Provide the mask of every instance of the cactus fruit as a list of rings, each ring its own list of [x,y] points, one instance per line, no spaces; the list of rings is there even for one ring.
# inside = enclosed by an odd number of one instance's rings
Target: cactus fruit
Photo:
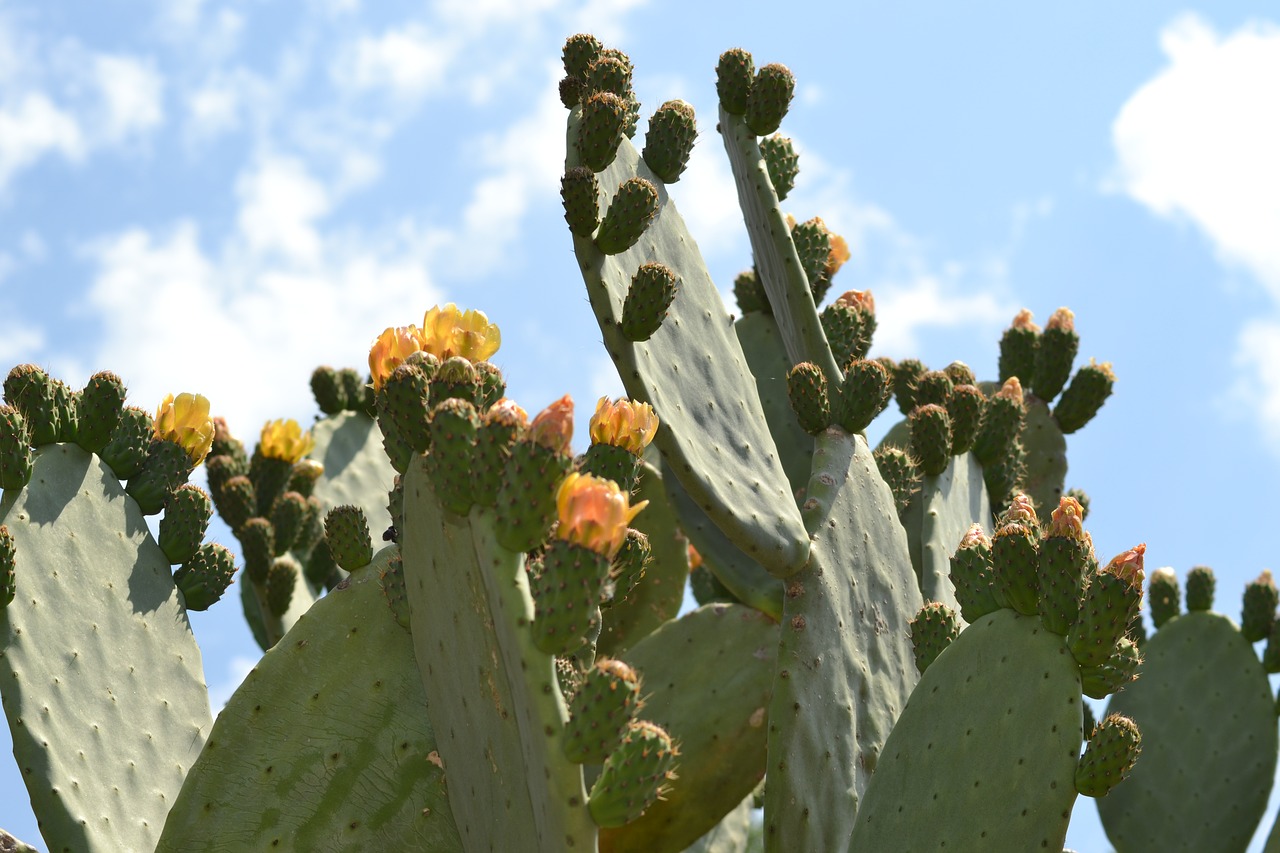
[[[1180,592],[1176,575],[1171,568],[1159,568],[1151,574],[1147,596],[1153,623],[1157,629],[1179,614],[1181,606]]]
[[[974,523],[950,558],[950,578],[955,588],[955,594],[962,608],[962,616],[969,623],[975,622],[982,617],[999,609],[1001,605],[997,602],[992,590],[994,577],[991,565],[991,540],[984,532],[980,523]]]
[[[822,311],[820,319],[823,330],[837,364],[846,365],[853,359],[865,358],[870,347],[876,326],[874,298],[869,290],[863,291],[850,290],[844,293]]]
[[[663,182],[668,184],[676,182],[685,169],[697,135],[696,122],[693,107],[682,100],[672,100],[663,104],[651,117],[642,156],[648,166]]]
[[[427,468],[441,502],[447,509],[460,515],[466,515],[474,501],[472,466],[480,423],[475,407],[470,401],[453,397],[441,400],[432,410],[430,422],[430,444],[433,450],[427,457]]]
[[[675,272],[661,263],[651,262],[640,266],[634,275],[624,303],[620,323],[620,329],[627,340],[635,342],[647,341],[660,327],[678,291],[679,279]]]
[[[0,404],[0,489],[9,489],[14,490],[23,488],[29,482],[32,465],[31,440],[23,415],[14,407]]]
[[[190,611],[205,611],[220,599],[232,582],[235,569],[234,556],[223,546],[211,542],[199,546],[174,574],[174,582],[182,593],[186,608]]]
[[[795,77],[786,66],[779,64],[769,64],[759,69],[756,73],[750,89],[744,115],[747,125],[756,136],[766,136],[775,132],[788,111],[795,89]]]
[[[889,446],[879,448],[873,453],[880,475],[891,488],[899,515],[905,512],[920,489],[921,475],[915,463],[907,453],[899,448]]]
[[[776,134],[760,140],[759,145],[766,164],[770,181],[779,201],[783,201],[794,187],[796,178],[799,172],[799,158],[795,151],[791,140]]]
[[[796,365],[788,374],[787,379],[789,399],[802,428],[811,435],[816,435],[825,431],[832,424],[832,414],[825,375],[816,365],[807,362]]]
[[[1280,601],[1280,596],[1270,570],[1263,570],[1259,577],[1246,586],[1244,594],[1241,627],[1241,633],[1245,639],[1252,643],[1269,637],[1274,622],[1277,605]]]
[[[629,179],[620,185],[603,217],[595,242],[600,251],[607,255],[615,255],[623,252],[635,245],[658,212],[659,196],[654,184],[643,178],[637,177]]]
[[[721,54],[717,66],[717,92],[722,108],[727,112],[734,115],[742,115],[747,112],[755,71],[754,63],[750,53],[742,49],[732,49]]]
[[[280,556],[295,548],[306,553],[314,542],[308,543],[304,546],[303,538],[311,510],[306,498],[297,492],[285,491],[275,502],[272,508],[270,520],[275,534],[275,555]]]
[[[119,423],[127,390],[120,377],[109,371],[102,371],[92,375],[80,393],[76,441],[85,450],[96,453],[101,452],[106,446]]]
[[[1071,374],[1072,366],[1079,347],[1079,337],[1074,328],[1074,315],[1068,308],[1059,308],[1051,316],[1039,338],[1036,354],[1034,371],[1031,375],[1030,390],[1044,402],[1052,401],[1062,390]]]
[[[952,389],[947,400],[946,407],[951,423],[951,440],[950,455],[958,456],[967,452],[973,448],[983,421],[986,405],[986,396],[973,384],[957,384]]]
[[[1002,384],[1011,378],[1016,377],[1029,384],[1034,375],[1041,331],[1040,327],[1033,322],[1031,311],[1022,308],[1015,317],[1011,325],[1003,334],[1000,344],[1000,352],[998,366],[998,379]]]
[[[349,572],[369,563],[372,558],[373,552],[369,526],[364,512],[359,506],[345,505],[330,509],[324,521],[325,537],[329,552],[338,566]]]
[[[338,373],[334,368],[326,366],[320,366],[313,371],[310,381],[310,386],[319,409],[324,415],[334,415],[348,408],[348,400],[346,390]]]
[[[530,426],[528,434],[512,445],[496,498],[499,543],[513,551],[529,551],[545,540],[555,516],[555,491],[572,465],[568,449],[572,432],[573,403],[567,395],[539,414]]]
[[[594,173],[591,169],[580,166],[568,169],[561,180],[561,194],[565,212],[565,218],[572,232],[580,236],[591,237],[599,223],[599,186]]]
[[[1098,364],[1092,359],[1088,365],[1081,367],[1072,378],[1070,383],[1053,409],[1053,415],[1065,435],[1076,432],[1092,419],[1112,392],[1115,380],[1115,375],[1110,363]]]
[[[612,163],[623,135],[623,127],[626,117],[627,105],[623,98],[608,92],[593,93],[583,104],[577,139],[577,147],[582,164],[594,172],[601,172]]]
[[[959,636],[961,627],[958,615],[955,611],[943,604],[929,602],[920,610],[915,619],[909,623],[916,664],[922,674],[946,648]]]
[[[587,672],[569,704],[570,716],[563,743],[566,756],[575,763],[602,764],[621,741],[624,732],[641,706],[640,694],[641,684],[635,670],[621,660],[599,659]]]
[[[847,432],[852,434],[862,432],[888,403],[889,374],[879,362],[857,359],[846,364],[844,380],[833,413],[835,421]]]
[[[951,435],[950,418],[945,408],[937,404],[919,405],[913,410],[908,420],[911,436],[911,453],[925,476],[937,476],[945,470],[950,461]]]
[[[1132,720],[1118,714],[1110,714],[1088,736],[1088,745],[1077,768],[1075,779],[1077,790],[1083,795],[1097,798],[1105,796],[1129,775],[1141,752],[1142,735]]]
[[[1093,549],[1092,539],[1083,527],[1083,510],[1074,498],[1064,497],[1057,508],[1053,510],[1047,531],[1039,546],[1040,614],[1046,628],[1063,636],[1077,620],[1085,587],[1097,570],[1097,562]]]
[[[679,751],[669,736],[660,726],[646,721],[634,721],[627,726],[620,745],[606,760],[591,790],[589,805],[592,818],[600,827],[619,827],[634,820],[665,792],[669,778],[673,775]]]
[[[192,484],[185,484],[168,495],[164,508],[164,516],[159,525],[158,543],[172,565],[183,564],[192,558],[204,537],[213,511],[211,499],[204,490]]]

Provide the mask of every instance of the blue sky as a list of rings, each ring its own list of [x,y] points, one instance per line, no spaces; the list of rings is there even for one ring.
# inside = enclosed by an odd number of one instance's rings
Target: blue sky
[[[797,73],[797,98],[783,128],[801,151],[801,178],[786,206],[801,220],[820,214],[854,249],[833,290],[872,288],[880,314],[876,354],[913,355],[936,367],[960,358],[990,376],[1000,331],[1024,305],[1042,322],[1061,304],[1076,311],[1082,356],[1113,362],[1117,393],[1088,428],[1070,439],[1071,484],[1091,493],[1094,541],[1107,556],[1146,540],[1149,567],[1211,565],[1219,571],[1218,610],[1237,616],[1242,585],[1277,560],[1265,513],[1280,463],[1280,115],[1273,106],[1280,73],[1280,14],[1260,2],[1015,4],[922,2],[811,4],[787,15],[763,4],[456,0],[437,2],[210,0],[76,3],[0,1],[0,365],[37,361],[72,382],[109,367],[129,381],[132,402],[151,407],[167,392],[200,391],[248,438],[269,418],[314,415],[306,380],[315,364],[361,365],[371,338],[386,326],[417,322],[425,308],[445,300],[485,310],[504,330],[500,355],[514,397],[533,410],[568,391],[583,405],[619,389],[582,293],[558,199],[565,115],[555,93],[564,36],[587,29],[631,54],[644,113],[675,96],[697,107],[702,135],[689,171],[671,190],[723,291],[751,259],[715,123],[713,68],[721,50],[740,45]],[[225,697],[255,653],[232,601],[195,620],[211,688]],[[38,837],[12,762],[0,762],[1,824],[28,840]],[[1089,801],[1079,802],[1070,840],[1080,851],[1107,850]]]

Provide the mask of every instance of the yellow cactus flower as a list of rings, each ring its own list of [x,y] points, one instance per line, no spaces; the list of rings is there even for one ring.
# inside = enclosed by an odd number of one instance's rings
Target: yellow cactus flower
[[[374,340],[369,353],[369,364],[375,391],[380,390],[391,373],[411,355],[423,349],[421,332],[415,325],[399,327],[388,327]]]
[[[210,403],[208,399],[198,394],[183,393],[176,396],[169,394],[157,409],[154,426],[154,434],[157,439],[172,441],[184,448],[194,465],[198,465],[209,452],[214,438],[215,426],[210,414]]]
[[[656,433],[659,423],[659,418],[648,403],[636,403],[623,398],[613,403],[607,396],[599,399],[595,413],[590,422],[590,436],[593,443],[617,446],[637,456],[641,455]]]
[[[630,507],[629,498],[613,481],[575,472],[568,475],[557,492],[558,538],[585,547],[612,559],[623,544],[629,524],[649,502],[645,501]]]
[[[566,395],[554,402],[536,416],[530,426],[530,435],[532,440],[555,452],[563,454],[568,453],[573,431],[573,415],[574,405],[570,395]]]
[[[851,251],[845,238],[830,231],[829,236],[830,249],[825,271],[828,277],[834,276],[839,270],[851,257]]]
[[[1040,327],[1033,322],[1033,313],[1028,309],[1023,308],[1017,314],[1011,324],[1011,328],[1019,330],[1028,330],[1037,333],[1041,331]]]
[[[847,291],[835,300],[836,305],[862,310],[871,315],[875,315],[875,302],[871,289],[862,291],[854,290]]]
[[[303,431],[298,423],[292,419],[279,419],[265,424],[260,435],[259,450],[264,457],[296,463],[308,454],[314,448],[314,439],[309,431]]]
[[[496,324],[491,323],[483,312],[476,310],[460,311],[454,303],[449,303],[442,308],[438,306],[429,309],[424,316],[422,331],[422,349],[435,355],[442,360],[452,356],[461,356],[473,362],[485,361],[498,351],[501,341],[500,330]]]

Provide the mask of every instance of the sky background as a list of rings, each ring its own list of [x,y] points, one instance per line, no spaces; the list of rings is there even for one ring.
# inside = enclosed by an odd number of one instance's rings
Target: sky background
[[[854,250],[831,291],[872,288],[880,322],[873,355],[916,356],[935,368],[959,358],[993,379],[1000,332],[1023,306],[1042,323],[1062,304],[1075,310],[1082,355],[1114,363],[1117,393],[1085,431],[1071,437],[1068,483],[1093,497],[1089,525],[1103,559],[1145,540],[1149,567],[1215,567],[1219,610],[1238,618],[1242,585],[1278,558],[1269,530],[1280,449],[1280,13],[1269,4],[932,2],[803,4],[786,14],[764,4],[470,0],[435,2],[212,0],[0,2],[0,367],[35,361],[77,386],[96,369],[115,369],[131,386],[130,402],[151,408],[167,393],[198,391],[250,442],[266,419],[315,416],[307,380],[315,365],[363,366],[370,340],[386,326],[420,322],[425,308],[447,301],[486,311],[501,328],[509,394],[533,411],[569,391],[587,418],[596,396],[622,392],[585,299],[558,198],[566,113],[555,94],[564,37],[587,30],[631,55],[643,114],[677,96],[696,106],[702,132],[688,173],[670,189],[732,311],[731,279],[751,261],[715,119],[714,65],[723,49],[740,46],[796,72],[798,94],[782,129],[802,152],[799,185],[783,206],[802,220],[819,214]],[[258,656],[233,597],[193,621],[217,709]],[[0,761],[0,825],[31,842],[39,841],[15,765]],[[1068,843],[1083,853],[1108,850],[1091,801],[1080,798]],[[236,546],[223,526],[212,537]]]

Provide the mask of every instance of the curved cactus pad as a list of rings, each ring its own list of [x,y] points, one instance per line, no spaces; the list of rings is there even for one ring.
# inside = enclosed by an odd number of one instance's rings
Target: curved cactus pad
[[[902,520],[907,532],[912,561],[924,600],[942,603],[958,612],[960,608],[950,578],[950,558],[964,535],[974,522],[989,528],[992,522],[992,514],[981,466],[970,452],[951,459],[948,468],[938,476],[924,476],[920,492],[916,495]]]
[[[601,831],[600,847],[604,853],[677,853],[711,830],[751,792],[765,772],[766,721],[778,636],[778,624],[761,613],[743,605],[709,604],[661,627],[626,653],[625,660],[639,672],[645,701],[641,716],[662,726],[680,746],[681,756],[668,792],[638,819],[618,829]]]
[[[686,489],[724,531],[742,544],[744,550],[773,573],[784,576],[799,569],[807,558],[809,542],[766,422],[753,378],[720,296],[698,250],[660,180],[646,166],[628,140],[622,140],[616,159],[600,176],[601,189],[609,196],[626,180],[638,174],[652,181],[659,192],[659,212],[637,244],[621,254],[604,256],[590,239],[574,235],[575,249],[590,301],[609,351],[629,396],[652,404],[662,421],[655,441]],[[643,262],[662,262],[681,278],[678,292],[660,328],[645,342],[629,342],[621,332],[622,308],[634,273]],[[575,110],[569,122],[569,166],[577,165],[573,142],[580,113]]]
[[[31,481],[22,491],[6,491],[0,507],[0,520],[14,536],[17,556],[17,597],[0,615],[0,692],[13,736],[14,751],[50,851],[153,850],[169,810],[212,725],[200,655],[166,557],[150,535],[142,513],[104,462],[73,445],[56,445],[37,450]]]
[[[446,797],[446,776],[436,752],[410,636],[397,622],[378,581],[378,573],[396,553],[395,547],[384,549],[370,566],[358,570],[305,613],[288,635],[265,655],[222,710],[203,754],[193,767],[165,827],[158,851],[267,850],[361,851],[370,850],[463,850]]]
[[[1082,706],[1079,671],[1062,638],[1046,630],[1038,620],[1004,608],[971,624],[925,671],[893,730],[861,804],[848,849],[862,851],[984,850],[1015,851],[1062,850],[1077,790],[1074,782],[1082,735]]]
[[[1167,622],[1143,645],[1144,660],[1138,670],[1139,678],[1112,698],[1107,711],[1131,717],[1143,732],[1143,751],[1129,778],[1097,803],[1106,832],[1119,853],[1144,850],[1181,851],[1244,851],[1265,811],[1276,768],[1277,730],[1273,699],[1266,674],[1253,649],[1229,618],[1208,611],[1183,614]]]
[[[375,421],[361,412],[342,412],[319,420],[311,430],[316,444],[310,456],[324,465],[324,474],[315,487],[314,495],[326,510],[349,504],[356,505],[364,511],[375,543],[380,542],[383,533],[392,523],[387,507],[387,494],[393,485],[395,473],[383,447],[381,433]]]

